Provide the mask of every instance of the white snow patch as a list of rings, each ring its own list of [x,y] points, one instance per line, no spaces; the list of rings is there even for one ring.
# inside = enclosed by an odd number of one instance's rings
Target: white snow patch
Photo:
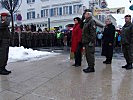
[[[41,58],[46,58],[57,55],[58,54],[60,53],[49,52],[43,51],[39,51],[30,49],[26,49],[23,47],[10,47],[9,50],[9,57],[8,62],[14,62],[23,61],[36,60],[37,58],[37,60]]]

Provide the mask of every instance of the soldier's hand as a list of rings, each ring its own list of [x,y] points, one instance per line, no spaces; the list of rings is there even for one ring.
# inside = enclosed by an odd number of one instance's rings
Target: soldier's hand
[[[5,21],[2,21],[3,24]]]
[[[112,46],[112,43],[109,43],[109,46]]]

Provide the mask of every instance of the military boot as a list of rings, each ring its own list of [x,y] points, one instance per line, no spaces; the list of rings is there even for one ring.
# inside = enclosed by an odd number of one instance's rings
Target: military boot
[[[87,69],[83,69],[83,72],[88,73],[95,72],[95,71],[94,67],[90,68],[92,67],[88,67]]]
[[[9,72],[4,70],[0,70],[0,75],[9,75],[10,73]]]
[[[133,68],[132,64],[128,64],[128,67],[127,65],[126,70],[128,70],[133,69]]]
[[[10,71],[8,71],[4,68],[6,67],[2,67],[1,69],[0,67],[0,75],[8,75],[12,72]]]
[[[102,64],[106,64],[107,60],[106,60],[102,62],[104,63]]]
[[[126,66],[122,66],[122,68],[127,68],[128,64],[124,65]]]
[[[5,71],[10,73],[12,72],[6,69],[4,69]]]
[[[111,64],[113,62],[111,61],[107,61],[106,64]]]

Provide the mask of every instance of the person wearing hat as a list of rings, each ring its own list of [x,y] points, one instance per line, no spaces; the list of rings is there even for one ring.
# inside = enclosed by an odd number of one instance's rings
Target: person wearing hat
[[[96,23],[92,18],[92,13],[88,10],[87,9],[84,15],[85,18],[83,26],[82,35],[82,41],[83,45],[85,48],[86,55],[86,59],[88,64],[88,68],[83,70],[85,73],[95,72],[94,65],[95,67],[95,55],[94,57],[95,49],[96,34]]]
[[[85,13],[87,12],[91,12],[90,9],[85,9],[81,19],[80,26],[81,29],[83,29],[85,17]]]
[[[122,49],[124,56],[125,60],[126,58],[126,63],[128,63],[124,66],[121,67],[123,68],[127,68],[125,69],[129,70],[133,68],[132,64],[133,62],[133,24],[131,22],[131,15],[126,15],[125,18],[125,24],[122,29],[121,35]]]
[[[7,64],[8,59],[9,45],[10,32],[8,27],[10,24],[10,19],[8,13],[1,13],[0,16],[1,14],[0,23],[0,75],[7,75],[11,73],[12,72],[5,69],[7,68],[5,68]]]

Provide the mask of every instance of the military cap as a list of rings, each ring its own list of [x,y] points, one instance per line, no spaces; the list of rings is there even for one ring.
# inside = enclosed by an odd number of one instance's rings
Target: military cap
[[[6,13],[1,13],[0,15],[3,16],[8,16],[10,14]]]
[[[86,9],[83,11],[88,12],[93,12],[89,9]]]
[[[131,17],[131,15],[127,14],[129,15],[124,16],[127,17]]]

